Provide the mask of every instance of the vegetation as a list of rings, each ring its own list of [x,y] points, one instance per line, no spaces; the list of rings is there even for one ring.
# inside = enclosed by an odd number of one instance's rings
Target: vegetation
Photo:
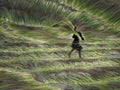
[[[0,61],[0,90],[17,90],[15,89],[24,90],[119,90],[120,88],[120,60],[119,62],[120,56],[120,30],[119,23],[120,25],[118,3],[114,2],[114,7],[110,6],[112,4],[107,5],[103,5],[105,4],[104,0],[69,0],[0,0]],[[76,52],[72,53],[72,58],[68,58],[67,54],[71,48],[70,45],[72,41],[71,36],[73,32],[74,24],[73,26],[74,21],[81,26],[81,30],[86,41],[81,41],[81,45],[83,46],[82,54],[82,58],[78,60],[78,56]],[[112,13],[112,16],[108,15]]]

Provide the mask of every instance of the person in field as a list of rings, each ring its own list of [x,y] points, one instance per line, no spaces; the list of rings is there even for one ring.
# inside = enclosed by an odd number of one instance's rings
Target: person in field
[[[72,46],[71,44],[72,49],[71,50],[68,54],[69,58],[70,58],[73,51],[76,50],[78,51],[79,57],[80,59],[81,57],[81,50],[83,49],[79,42],[79,36],[83,41],[84,39],[80,30],[79,26],[75,26],[74,28],[74,32],[75,32],[72,37],[73,39]]]

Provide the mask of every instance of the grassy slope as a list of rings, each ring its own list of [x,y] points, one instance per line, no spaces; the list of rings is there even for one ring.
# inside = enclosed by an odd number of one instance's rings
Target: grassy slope
[[[0,90],[13,90],[17,89],[22,90],[60,90],[57,88],[53,88],[49,86],[46,84],[41,83],[35,80],[29,72],[28,70],[27,72],[21,69],[25,67],[24,66],[20,66],[15,64],[14,66],[11,61],[12,60],[16,60],[13,58],[17,56],[16,55],[14,51],[14,50],[19,48],[19,51],[24,48],[36,47],[39,45],[36,43],[32,42],[32,40],[28,39],[23,36],[18,35],[14,29],[8,27],[7,29],[3,28],[5,26],[1,25],[3,26],[0,26],[0,63],[1,61],[0,68]],[[13,50],[9,50],[10,49],[12,49],[13,47]],[[7,53],[6,50],[7,50],[9,51]],[[9,63],[11,62],[11,64],[7,64]],[[9,58],[10,60],[10,61],[8,60]],[[17,58],[16,61],[18,60]]]
[[[69,32],[61,32],[60,30],[51,28],[49,27],[35,27],[23,26],[13,25],[5,29],[0,29],[3,33],[4,37],[0,43],[0,72],[5,72],[0,75],[0,80],[1,81],[5,81],[1,83],[0,87],[4,90],[9,89],[12,87],[15,89],[20,88],[18,89],[25,90],[42,90],[41,88],[43,88],[43,90],[46,90],[49,88],[47,85],[60,88],[64,90],[66,88],[77,90],[81,89],[86,90],[119,90],[120,78],[120,66],[119,68],[120,62],[119,63],[120,55],[119,57],[120,52],[120,40],[117,36],[99,31],[95,32],[91,28],[87,27],[82,30],[86,40],[81,42],[84,48],[82,52],[82,57],[84,58],[78,59],[78,56],[76,52],[74,52],[71,59],[68,59],[68,58],[67,54],[70,49],[71,39],[66,38],[68,34],[69,36]],[[26,86],[21,87],[17,87],[17,86],[21,86],[21,83],[28,83],[24,85]],[[45,85],[41,85],[37,82],[35,81],[39,81]],[[6,83],[6,80],[10,80],[10,84],[8,81]],[[1,77],[5,76],[6,77],[2,78]],[[32,87],[28,87],[32,85]],[[56,90],[58,89],[54,89],[52,90]],[[45,33],[48,32],[50,33]],[[5,35],[8,34],[10,35]]]

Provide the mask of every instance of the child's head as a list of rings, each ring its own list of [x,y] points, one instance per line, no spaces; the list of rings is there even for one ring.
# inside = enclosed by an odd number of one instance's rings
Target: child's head
[[[76,25],[74,28],[74,31],[79,32],[80,32],[80,27]]]

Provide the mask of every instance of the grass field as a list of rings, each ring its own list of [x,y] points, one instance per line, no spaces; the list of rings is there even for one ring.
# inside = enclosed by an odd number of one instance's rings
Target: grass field
[[[72,53],[72,58],[68,58],[68,53],[71,49],[70,44],[71,46],[72,39],[68,38],[70,37],[70,33],[71,32],[67,31],[64,32],[58,29],[52,27],[42,26],[37,27],[21,25],[11,25],[11,24],[6,28],[5,29],[2,25],[0,28],[0,39],[1,37],[0,46],[0,90],[120,90],[120,40],[119,36],[117,36],[113,34],[107,33],[104,31],[97,31],[87,26],[82,29],[82,32],[85,38],[85,41],[81,41],[81,45],[83,46],[82,54],[82,58],[80,59],[79,60],[77,52]]]

